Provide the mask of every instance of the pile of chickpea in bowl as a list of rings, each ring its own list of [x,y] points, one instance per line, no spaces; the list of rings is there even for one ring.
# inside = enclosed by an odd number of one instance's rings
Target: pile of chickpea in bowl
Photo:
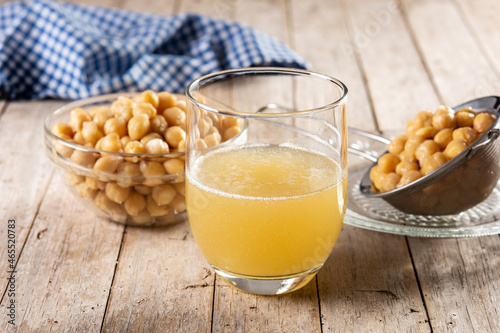
[[[184,96],[163,92],[157,93],[149,90],[140,93],[112,94],[95,97],[70,103],[53,112],[45,121],[45,142],[48,156],[58,167],[64,181],[74,193],[99,215],[116,222],[132,225],[165,225],[183,221],[186,217],[184,165],[186,141],[186,103]],[[226,119],[222,116],[209,118],[208,114],[197,130],[203,135],[196,143],[197,148],[212,147],[239,136],[243,129],[243,124]]]

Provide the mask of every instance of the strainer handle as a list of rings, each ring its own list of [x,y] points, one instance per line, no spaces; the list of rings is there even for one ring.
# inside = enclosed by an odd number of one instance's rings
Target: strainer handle
[[[481,143],[471,148],[471,149],[467,154],[466,158],[469,159],[473,157],[479,149],[481,149],[497,139],[500,135],[500,129],[497,128],[489,130],[487,137],[487,139]]]

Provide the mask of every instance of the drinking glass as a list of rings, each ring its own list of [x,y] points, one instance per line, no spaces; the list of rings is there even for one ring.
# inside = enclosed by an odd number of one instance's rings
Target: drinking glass
[[[195,239],[203,254],[218,275],[232,286],[249,293],[271,295],[294,291],[307,284],[326,261],[332,250],[341,230],[346,207],[347,173],[347,135],[346,116],[347,88],[340,80],[324,75],[308,71],[288,68],[244,68],[210,74],[194,81],[186,89],[187,98],[186,201],[189,221]]]

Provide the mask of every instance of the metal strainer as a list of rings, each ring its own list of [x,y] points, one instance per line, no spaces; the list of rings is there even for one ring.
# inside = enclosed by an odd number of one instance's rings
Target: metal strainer
[[[497,140],[500,135],[499,123],[500,113],[500,97],[494,96],[488,96],[470,101],[457,106],[452,109],[457,110],[463,107],[470,107],[477,112],[489,112],[497,115],[494,123],[477,140],[461,153],[441,167],[409,184],[386,192],[373,192],[372,183],[369,176],[371,168],[375,166],[376,162],[367,170],[360,182],[360,190],[366,197],[381,198],[404,213],[423,215],[442,215],[457,214],[470,208],[479,203],[488,197],[498,182],[500,171],[500,140]]]

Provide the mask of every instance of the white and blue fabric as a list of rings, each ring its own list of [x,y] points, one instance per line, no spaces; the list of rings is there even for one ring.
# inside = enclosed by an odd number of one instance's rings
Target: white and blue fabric
[[[9,99],[34,99],[49,98],[78,99],[111,92],[152,90],[159,91],[183,92],[189,82],[205,74],[225,69],[258,66],[274,66],[306,68],[307,62],[281,42],[253,28],[236,23],[194,14],[181,14],[173,16],[164,16],[70,4],[48,0],[37,0],[26,2],[10,2],[0,7],[0,94]]]

